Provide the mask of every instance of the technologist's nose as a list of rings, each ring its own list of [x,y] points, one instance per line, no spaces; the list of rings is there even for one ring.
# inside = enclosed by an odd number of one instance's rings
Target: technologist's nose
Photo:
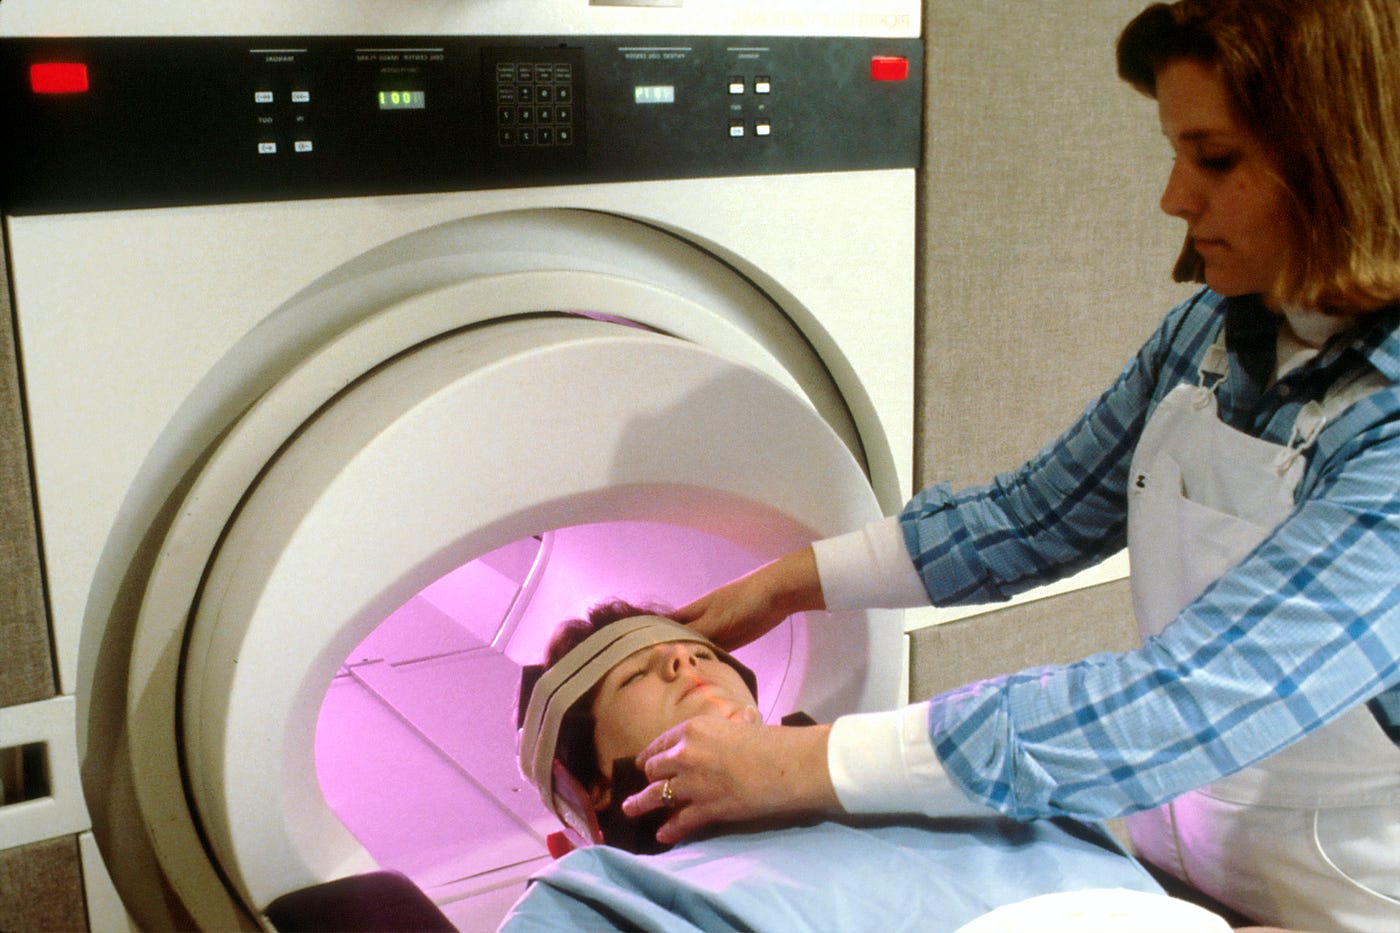
[[[1166,184],[1163,190],[1159,204],[1162,211],[1170,216],[1189,221],[1200,212],[1199,199],[1193,193],[1183,168],[1179,162],[1174,162]]]

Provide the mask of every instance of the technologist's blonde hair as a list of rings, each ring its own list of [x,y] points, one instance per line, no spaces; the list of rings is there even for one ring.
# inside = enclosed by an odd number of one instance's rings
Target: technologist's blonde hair
[[[1336,312],[1369,312],[1400,302],[1400,4],[1395,0],[1184,0],[1150,5],[1125,28],[1118,43],[1118,73],[1145,95],[1155,97],[1155,72],[1165,62],[1186,56],[1217,66],[1236,116],[1272,153],[1289,196],[1293,242],[1278,285],[1277,297],[1286,304]],[[1173,274],[1178,281],[1204,281],[1204,264],[1188,239]]]

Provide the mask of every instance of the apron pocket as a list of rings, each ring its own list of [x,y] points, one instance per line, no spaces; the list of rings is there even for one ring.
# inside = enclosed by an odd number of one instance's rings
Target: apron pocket
[[[1315,810],[1314,835],[1318,852],[1342,877],[1358,888],[1393,904],[1400,920],[1400,803],[1357,807],[1340,807]]]

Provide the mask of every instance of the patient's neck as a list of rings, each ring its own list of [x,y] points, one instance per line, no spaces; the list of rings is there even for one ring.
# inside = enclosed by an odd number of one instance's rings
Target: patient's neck
[[[598,823],[603,835],[605,844],[638,854],[655,854],[671,848],[656,841],[656,833],[668,817],[666,809],[659,809],[634,819],[622,813],[621,802],[644,789],[649,783],[643,771],[637,767],[633,759],[619,758],[613,762],[611,797],[608,807],[597,814]]]
[[[658,809],[634,819],[622,813],[621,802],[644,789],[649,782],[644,773],[631,758],[620,758],[613,761],[611,794],[608,807],[596,814],[605,844],[637,854],[654,854],[668,850],[671,846],[656,842],[656,833],[669,815],[666,809]],[[787,726],[800,726],[815,725],[815,720],[805,713],[798,711],[783,717],[781,723]]]

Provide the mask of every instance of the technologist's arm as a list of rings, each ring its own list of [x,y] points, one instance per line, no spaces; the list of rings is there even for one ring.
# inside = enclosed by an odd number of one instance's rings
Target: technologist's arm
[[[676,611],[672,618],[687,624],[727,650],[732,650],[756,640],[790,615],[800,612],[825,609],[825,602],[812,547],[807,547],[793,552],[713,591]]]
[[[636,759],[651,783],[623,804],[624,813],[633,818],[664,806],[665,787],[670,782],[674,812],[657,834],[658,841],[671,844],[706,826],[762,820],[777,820],[846,813],[923,813],[935,816],[984,816],[993,811],[968,797],[946,774],[927,739],[927,702],[894,711],[841,717],[833,726],[766,727],[753,716],[739,722],[703,716],[678,725],[653,741]]]
[[[1125,489],[1132,450],[1157,385],[1173,385],[1196,372],[1195,351],[1207,344],[1219,324],[1218,297],[1203,291],[1172,310],[1111,387],[1058,439],[1020,469],[984,486],[954,492],[944,483],[916,495],[899,516],[846,535],[789,554],[681,608],[675,616],[730,650],[758,638],[792,613],[817,609],[900,608],[934,603],[941,606],[993,602],[1077,571],[1120,550],[1126,540]]]

